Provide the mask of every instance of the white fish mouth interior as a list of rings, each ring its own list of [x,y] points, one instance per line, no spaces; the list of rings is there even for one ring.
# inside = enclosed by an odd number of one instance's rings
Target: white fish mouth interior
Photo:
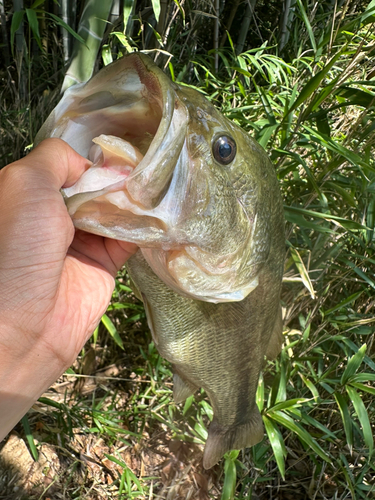
[[[129,71],[121,89],[94,92],[87,97],[81,98],[79,90],[75,96],[72,90],[73,103],[69,106],[73,111],[65,110],[62,119],[65,129],[62,138],[82,155],[93,161],[93,165],[81,178],[75,185],[65,189],[64,194],[69,198],[75,194],[100,190],[118,182],[131,174],[146,154],[157,132],[163,116],[163,97],[161,88],[155,95],[155,84],[151,90],[143,83],[139,74],[134,69]]]
[[[185,137],[176,132],[174,106],[174,94],[160,79],[160,75],[155,74],[146,67],[130,63],[131,59],[125,59],[120,75],[117,71],[109,72],[117,63],[108,68],[108,81],[95,82],[95,78],[99,79],[100,73],[86,84],[77,89],[73,87],[71,93],[64,96],[66,103],[60,111],[60,123],[64,131],[62,136],[77,152],[91,160],[93,164],[74,185],[62,190],[69,212],[78,228],[110,237],[136,243],[142,246],[155,247],[168,244],[168,228],[165,218],[148,207],[146,198],[151,198],[155,193],[163,195],[163,190],[159,191],[158,179],[161,175],[156,170],[165,164],[163,157],[170,150],[175,151],[175,137]],[[128,187],[134,179],[142,178],[140,196]],[[184,122],[184,115],[178,122]]]

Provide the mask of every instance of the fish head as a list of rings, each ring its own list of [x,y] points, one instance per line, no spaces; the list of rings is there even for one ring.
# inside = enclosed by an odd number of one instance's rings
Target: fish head
[[[86,83],[76,85],[67,91],[38,134],[37,142],[47,137],[60,137],[83,156],[92,160],[93,164],[74,185],[62,190],[69,212],[76,227],[100,235],[136,243],[153,271],[169,286],[183,296],[204,301],[223,302],[243,300],[258,284],[259,276],[270,252],[271,240],[270,221],[275,210],[280,210],[280,196],[272,166],[262,148],[239,127],[227,119],[199,91],[174,84],[148,57],[134,52],[107,66]]]

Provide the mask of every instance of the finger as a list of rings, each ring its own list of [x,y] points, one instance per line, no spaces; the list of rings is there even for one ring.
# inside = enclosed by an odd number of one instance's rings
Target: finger
[[[106,238],[105,239],[105,245],[109,255],[117,270],[121,269],[121,268],[129,258],[137,252],[138,248],[137,244]]]
[[[90,166],[91,162],[80,155],[61,139],[51,138],[43,141],[29,154],[24,158],[12,164],[10,168],[26,166],[27,170],[32,169],[33,175],[37,172],[43,176],[52,187],[58,190],[62,187],[68,187],[75,183]]]
[[[97,264],[108,271],[114,278],[118,271],[124,264],[128,258],[136,252],[138,248],[135,244],[106,238],[79,230],[76,230],[75,236],[68,253],[78,258],[84,257],[93,263]]]

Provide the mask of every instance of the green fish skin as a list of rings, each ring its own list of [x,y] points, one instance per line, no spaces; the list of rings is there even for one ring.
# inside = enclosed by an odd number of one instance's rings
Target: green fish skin
[[[172,83],[150,59],[140,53],[132,53],[104,68],[88,82],[74,86],[67,91],[38,134],[36,143],[47,137],[61,137],[81,155],[92,159],[93,165],[74,186],[64,189],[63,194],[70,214],[76,227],[100,235],[136,243],[141,248],[126,264],[137,295],[143,300],[150,329],[159,354],[172,363],[174,374],[174,400],[178,404],[201,387],[205,390],[213,407],[214,417],[209,427],[203,458],[204,468],[211,468],[228,451],[252,446],[262,440],[264,433],[262,419],[255,401],[259,375],[266,357],[270,360],[279,354],[283,338],[280,296],[285,248],[283,207],[275,171],[263,149],[245,132],[226,118],[198,91]]]

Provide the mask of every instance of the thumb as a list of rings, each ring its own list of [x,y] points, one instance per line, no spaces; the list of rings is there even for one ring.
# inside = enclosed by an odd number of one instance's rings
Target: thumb
[[[33,174],[38,173],[37,177],[40,183],[41,177],[45,179],[50,186],[58,190],[63,187],[68,187],[75,183],[87,169],[91,165],[90,161],[80,155],[70,147],[67,143],[60,139],[55,138],[51,138],[43,141],[30,153],[25,157],[9,166],[9,168],[27,166],[27,169],[32,169]]]

